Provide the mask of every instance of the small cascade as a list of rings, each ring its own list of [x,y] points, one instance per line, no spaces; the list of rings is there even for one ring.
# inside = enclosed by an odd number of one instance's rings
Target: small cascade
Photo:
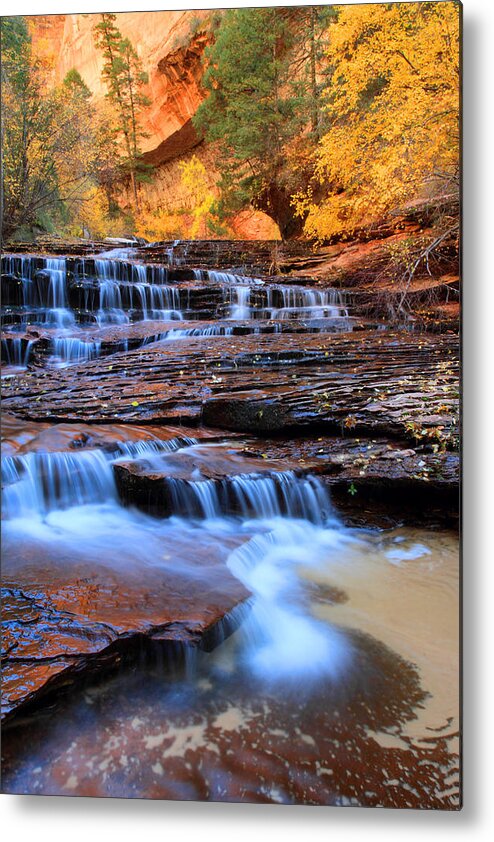
[[[224,302],[228,310],[228,319],[233,320],[265,319],[270,320],[319,319],[327,319],[348,318],[348,312],[345,306],[341,292],[335,289],[318,290],[309,288],[275,285],[264,285],[263,289],[246,282],[254,280],[222,273],[207,273],[217,275],[218,282],[224,281]],[[231,284],[235,278],[246,283]]]
[[[167,332],[164,336],[167,340],[172,340],[191,337],[231,336],[233,333],[234,328],[230,326],[219,324],[211,324],[209,325],[194,328],[174,329]]]
[[[337,565],[351,539],[337,522],[328,523],[325,528],[301,521],[277,521],[270,532],[257,534],[230,554],[227,564],[233,575],[240,580],[253,595],[249,611],[236,636],[246,666],[258,677],[271,683],[279,680],[296,683],[299,692],[301,679],[308,683],[323,676],[336,680],[347,667],[352,657],[352,647],[344,633],[314,618],[311,612],[307,592],[298,573],[299,568],[316,568],[332,557]]]
[[[176,239],[170,247],[166,249],[167,262],[170,267],[182,265],[185,263],[185,259],[187,254],[187,242],[183,242],[183,257],[178,257],[174,251],[181,245],[182,241],[180,239]]]
[[[49,303],[53,309],[66,308],[67,303],[66,296],[66,262],[65,258],[47,258],[45,271],[50,277],[49,296],[50,300]]]
[[[97,278],[101,281],[111,281],[116,282],[129,280],[129,266],[132,267],[132,264],[119,260],[104,258],[94,258],[95,273]]]
[[[114,442],[109,449],[90,449],[73,452],[33,452],[3,458],[1,467],[2,495],[2,517],[7,520],[20,517],[44,516],[51,511],[89,504],[111,501],[117,504],[117,494],[112,465],[115,461],[151,457],[198,444],[195,439],[185,436],[164,440],[157,439],[134,441]]]
[[[255,285],[264,286],[264,281],[261,279],[242,275],[219,271],[207,270],[202,273],[202,280],[206,274],[207,279],[214,284],[218,284],[230,286],[247,285],[253,286]]]
[[[264,518],[287,517],[307,520],[314,523],[323,524],[331,514],[331,506],[327,490],[316,477],[297,477],[292,470],[269,475],[255,474],[236,475],[219,481],[209,479],[193,481],[170,477],[164,480],[165,492],[169,498],[171,512],[177,515],[192,518],[211,519],[233,514],[246,518]]]
[[[83,340],[76,337],[56,337],[51,341],[52,351],[48,364],[52,366],[62,367],[98,358],[100,355],[101,345],[101,341],[95,340]]]
[[[196,438],[185,436],[181,436],[166,440],[144,440],[120,442],[116,443],[111,452],[111,456],[112,460],[125,459],[139,459],[161,454],[170,453],[183,448],[195,446],[199,443]]]
[[[77,261],[75,274],[79,280],[89,279],[93,278],[100,281],[108,280],[120,283],[130,283],[139,284],[150,283],[159,284],[166,283],[168,279],[168,267],[153,264],[149,265],[121,259],[114,259],[109,257],[103,258],[101,254],[98,258],[86,259],[82,258]]]
[[[175,287],[142,283],[134,285],[139,301],[139,309],[142,311],[143,319],[162,320],[182,320],[183,318],[180,308],[180,295],[179,290]]]
[[[233,296],[229,318],[237,320],[248,320],[251,316],[251,310],[249,304],[250,303],[251,289],[249,285],[239,285],[232,288]]]
[[[179,479],[169,478],[164,481],[171,500],[171,510],[173,514],[190,518],[214,519],[221,516],[221,510],[219,497],[214,481],[208,480],[197,482],[191,482]]]
[[[65,452],[45,453],[32,452],[24,455],[9,457],[2,460],[2,481],[3,493],[2,516],[6,519],[39,515],[43,516],[56,509],[64,509],[74,506],[116,499],[116,490],[110,463],[106,454],[101,450],[89,450],[76,453]]]
[[[8,275],[27,280],[32,280],[36,265],[36,259],[31,256],[27,255],[4,254],[1,258],[1,270],[2,274]]]
[[[1,356],[2,360],[7,366],[12,367],[25,369],[28,365],[33,344],[33,341],[20,337],[10,337],[3,337],[1,341]]]
[[[334,289],[319,290],[286,286],[274,285],[267,288],[267,309],[269,313],[269,318],[275,319],[310,318],[331,318],[348,317],[348,312],[343,303],[341,291]]]
[[[46,266],[44,272],[49,276],[48,305],[48,315],[47,322],[61,328],[66,328],[74,323],[74,317],[72,312],[68,309],[67,294],[67,283],[66,258],[46,258],[45,262]]]
[[[100,282],[99,291],[100,305],[97,316],[98,325],[113,324],[119,325],[129,323],[129,316],[124,312],[120,286],[116,280],[112,279],[105,279]],[[103,263],[106,261],[94,261]]]
[[[2,298],[3,304],[34,311],[32,315],[26,315],[22,323],[36,322],[61,328],[74,325],[74,315],[69,308],[67,294],[68,282],[66,258],[42,258],[33,256],[3,255],[1,260],[2,282]]]
[[[160,265],[151,264],[147,266],[147,273],[146,278],[149,283],[156,284],[166,284],[168,280],[168,268]]]
[[[104,252],[103,251],[98,253],[98,258],[105,258],[119,260],[129,260],[135,253],[135,248],[127,248],[117,247]]]

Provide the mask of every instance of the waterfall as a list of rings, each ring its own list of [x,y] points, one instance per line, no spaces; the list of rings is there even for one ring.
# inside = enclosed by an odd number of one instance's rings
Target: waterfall
[[[67,300],[67,283],[66,262],[66,258],[46,258],[44,271],[49,277],[48,301],[47,302],[48,310],[46,322],[60,328],[65,328],[74,324],[74,317],[72,312],[68,309]]]
[[[9,337],[2,338],[1,342],[2,356],[2,360],[9,366],[20,368],[26,368],[28,364],[31,352],[33,341],[18,337]]]
[[[274,285],[267,288],[267,308],[269,312],[269,318],[278,318],[282,320],[293,318],[331,318],[348,317],[348,312],[344,306],[342,296],[339,290],[333,289],[319,290],[286,286]]]
[[[112,459],[117,460],[123,458],[137,459],[149,456],[173,452],[182,448],[193,446],[199,444],[196,438],[185,436],[181,436],[166,440],[144,440],[120,442],[116,443],[112,450]]]
[[[157,284],[162,284],[168,282],[168,268],[163,266],[157,265],[152,264],[147,266],[147,278],[150,283]]]
[[[233,335],[233,327],[220,324],[211,324],[209,325],[194,328],[174,329],[167,332],[164,336],[167,340],[173,340],[182,338],[193,337],[227,336]]]
[[[4,285],[4,302],[18,309],[15,315],[9,317],[13,324],[41,324],[61,329],[74,327],[76,316],[79,323],[95,319],[99,325],[124,325],[136,320],[184,320],[182,305],[188,310],[201,307],[202,298],[191,299],[191,287],[181,288],[168,282],[168,267],[159,265],[148,265],[123,259],[129,256],[126,250],[112,250],[105,256],[90,258],[68,258],[9,255],[2,256],[2,271],[7,274]],[[297,319],[342,319],[348,316],[342,293],[335,289],[320,289],[265,283],[262,279],[231,272],[193,269],[194,281],[219,285],[223,291],[223,307],[221,314],[223,320],[251,321],[261,319],[285,321]],[[193,335],[229,335],[212,325],[211,331]],[[176,240],[170,251],[180,244]],[[324,329],[324,325],[317,325],[316,329]],[[181,245],[185,255],[185,243]]]
[[[259,677],[270,682],[281,680],[298,684],[302,678],[304,683],[325,676],[336,680],[348,665],[352,655],[351,645],[343,633],[314,618],[311,613],[307,595],[297,571],[301,567],[318,567],[324,558],[333,555],[336,565],[350,539],[338,523],[327,524],[325,528],[301,521],[276,521],[270,532],[258,534],[232,552],[227,561],[229,569],[253,595],[251,609],[237,633],[237,640],[247,666]]]
[[[168,264],[168,266],[172,266],[179,265],[183,263],[186,255],[187,247],[187,242],[184,243],[184,258],[177,258],[175,254],[175,249],[181,244],[181,240],[178,239],[173,242],[172,246],[166,249],[166,253]]]
[[[251,288],[247,285],[238,285],[233,288],[233,300],[230,312],[229,318],[237,320],[247,320],[251,318],[250,302]]]
[[[145,264],[132,264],[132,281],[138,284],[142,285],[146,284],[147,276],[147,272]]]
[[[225,272],[211,270],[207,270],[206,275],[208,280],[215,284],[234,286],[242,284],[263,286],[264,282],[262,279]]]
[[[67,304],[66,293],[66,262],[65,258],[46,258],[46,271],[50,277],[50,302],[52,309],[65,308]]]
[[[283,517],[300,518],[322,525],[331,514],[331,506],[328,493],[320,481],[314,477],[298,477],[290,470],[269,475],[255,474],[238,475],[217,481],[209,479],[194,481],[169,477],[164,480],[164,490],[169,499],[170,509],[173,514],[195,518],[219,518],[226,515],[239,515],[243,518],[268,518]]]
[[[76,452],[33,452],[3,458],[1,467],[2,489],[2,517],[8,520],[19,517],[29,517],[35,515],[44,515],[54,510],[109,501],[117,502],[117,495],[112,466],[113,462],[124,459],[135,459],[173,451],[196,444],[196,440],[189,437],[177,437],[167,440],[147,440],[113,443],[110,449],[89,449]]]
[[[111,467],[107,455],[101,450],[89,450],[77,453],[61,452],[50,453],[40,452],[31,452],[24,455],[9,457],[2,459],[3,517],[7,519],[30,516],[37,514],[43,515],[55,509],[62,509],[87,503],[104,502],[111,499],[116,499],[116,490]]]
[[[96,277],[101,280],[106,281],[125,281],[129,280],[129,266],[132,267],[132,265],[120,260],[95,258],[94,262]]]
[[[99,252],[98,258],[106,258],[122,260],[127,260],[135,254],[135,248],[122,248],[118,247],[109,250],[105,252]]]
[[[130,319],[124,311],[120,287],[116,280],[108,278],[100,282],[99,290],[100,304],[97,316],[98,324],[124,324],[129,323]],[[104,261],[95,261],[98,262],[106,262]]]
[[[205,519],[213,519],[221,516],[221,508],[217,491],[214,481],[206,480],[199,482],[191,482],[179,479],[169,478],[164,481],[170,496],[172,513],[187,517],[197,517]]]
[[[34,268],[37,259],[30,256],[6,254],[1,256],[1,270],[2,274],[12,275],[22,279],[31,280],[32,278],[33,266]]]
[[[95,340],[82,340],[76,337],[55,337],[51,342],[52,354],[49,360],[49,365],[62,366],[84,362],[99,357],[101,346],[101,341]]]
[[[164,320],[182,320],[183,316],[180,310],[180,296],[179,291],[176,287],[143,283],[133,285],[139,296],[140,305],[143,315],[143,319]]]

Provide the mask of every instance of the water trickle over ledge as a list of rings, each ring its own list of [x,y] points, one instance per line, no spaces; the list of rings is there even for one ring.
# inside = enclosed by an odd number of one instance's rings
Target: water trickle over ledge
[[[415,658],[426,681],[402,656],[404,640],[411,652],[420,627],[420,608],[433,599],[436,617],[445,616],[440,601],[454,591],[449,539],[426,531],[370,530],[378,491],[388,494],[377,507],[385,520],[392,499],[412,494],[431,511],[454,491],[457,461],[454,445],[457,407],[454,338],[376,329],[357,312],[346,293],[305,278],[269,277],[254,266],[226,260],[223,247],[178,243],[147,249],[152,262],[142,261],[144,249],[121,250],[90,256],[5,255],[2,262],[4,395],[5,422],[2,461],[5,647],[3,712],[15,735],[20,713],[35,712],[49,699],[64,723],[72,702],[61,698],[61,687],[68,688],[76,705],[95,705],[95,734],[108,726],[90,682],[103,679],[102,688],[119,687],[143,713],[150,745],[163,746],[141,775],[143,795],[160,788],[151,771],[181,760],[173,752],[204,716],[204,742],[190,750],[217,779],[230,780],[229,753],[243,754],[227,736],[256,734],[256,722],[281,765],[276,770],[275,800],[291,800],[282,765],[289,760],[284,733],[310,769],[317,804],[350,797],[346,783],[338,779],[336,796],[328,791],[327,766],[347,728],[356,757],[376,755],[372,769],[383,769],[382,752],[371,735],[388,727],[400,735],[424,699],[447,660],[421,641]],[[420,743],[402,743],[401,762],[410,765],[404,775],[420,793],[424,786]],[[358,802],[397,805],[404,796],[388,790],[376,771],[372,797],[351,778]],[[455,761],[437,742],[430,756],[439,783],[435,806],[448,796],[444,780]],[[333,510],[331,494],[364,522],[366,529],[349,529]],[[451,699],[428,714],[432,728],[454,729],[442,721]],[[32,774],[17,766],[7,780],[16,792]],[[154,715],[130,680],[134,670],[153,700]],[[385,620],[387,603],[400,606],[399,633]],[[135,733],[118,712],[122,740]],[[324,766],[312,756],[316,745],[325,746]],[[49,727],[42,741],[49,756],[54,740]],[[242,768],[255,768],[260,749],[253,756]],[[154,733],[167,720],[171,733]],[[240,782],[246,773],[236,770],[231,781]],[[86,715],[75,716],[84,732]],[[49,775],[39,791],[50,791]],[[216,743],[216,721],[223,723]]]

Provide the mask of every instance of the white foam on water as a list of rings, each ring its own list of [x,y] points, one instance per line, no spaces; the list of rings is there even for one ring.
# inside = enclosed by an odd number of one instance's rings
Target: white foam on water
[[[386,558],[393,564],[399,565],[403,561],[408,561],[417,559],[431,554],[431,550],[423,544],[417,543],[407,548],[395,547],[385,553]]]
[[[290,682],[316,679],[322,675],[336,680],[348,666],[352,655],[352,649],[344,633],[317,620],[311,614],[299,569],[319,566],[323,559],[326,566],[332,553],[335,557],[335,562],[340,564],[340,556],[352,538],[336,523],[320,526],[303,521],[277,519],[266,524],[270,531],[256,535],[231,553],[228,559],[228,567],[253,595],[252,609],[238,633],[247,664],[257,676],[269,681],[283,680]]]

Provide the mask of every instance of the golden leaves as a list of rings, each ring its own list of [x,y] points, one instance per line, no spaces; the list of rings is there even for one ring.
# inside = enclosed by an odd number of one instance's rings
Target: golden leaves
[[[309,194],[295,196],[294,203],[300,213],[307,212],[306,234],[322,239],[336,234],[350,233],[393,208],[422,195],[430,195],[443,188],[435,172],[454,174],[459,164],[459,8],[455,2],[433,3],[374,4],[339,7],[338,21],[330,28],[328,59],[335,71],[324,95],[333,124],[330,131],[321,139],[317,153],[316,174],[329,196],[318,205]]]

